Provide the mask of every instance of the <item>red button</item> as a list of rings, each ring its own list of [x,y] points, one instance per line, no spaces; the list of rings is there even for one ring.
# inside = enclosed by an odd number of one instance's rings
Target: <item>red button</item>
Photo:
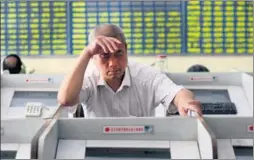
[[[253,125],[250,125],[248,129],[249,131],[253,131]]]
[[[109,132],[110,129],[107,127],[105,128],[105,132]]]

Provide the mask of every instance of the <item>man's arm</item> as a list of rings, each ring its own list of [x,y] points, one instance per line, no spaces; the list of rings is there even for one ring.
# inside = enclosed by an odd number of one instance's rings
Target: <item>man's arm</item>
[[[171,80],[164,74],[157,74],[157,75],[154,80],[153,84],[155,97],[154,96],[155,102],[155,106],[156,106],[160,103],[162,103],[166,108],[167,106],[167,110],[170,110],[174,112],[175,108],[171,108],[170,104],[173,102],[177,109],[180,115],[187,115],[189,109],[190,110],[197,112],[200,116],[201,114],[200,103],[194,99],[194,96],[192,92],[187,89],[183,88],[183,87],[176,84]]]
[[[75,64],[73,71],[65,77],[60,87],[58,94],[58,99],[59,103],[63,106],[72,106],[78,103],[79,99],[78,99],[82,86],[84,78],[84,74],[88,64],[91,57],[88,50],[84,49],[81,54],[77,60],[77,61]]]
[[[200,104],[196,99],[195,101],[194,95],[190,90],[183,88],[175,95],[173,102],[174,104],[177,108],[181,116],[182,115],[187,115],[188,110],[190,110],[194,111],[200,115],[202,115],[202,113],[200,108]]]

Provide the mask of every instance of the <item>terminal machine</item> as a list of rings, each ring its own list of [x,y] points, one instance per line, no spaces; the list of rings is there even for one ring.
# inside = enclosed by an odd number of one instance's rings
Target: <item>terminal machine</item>
[[[14,118],[10,119],[1,119],[1,159],[31,159],[30,155],[32,143],[33,138],[43,125],[44,125],[45,121],[41,119],[33,119],[27,118],[19,119]]]
[[[194,94],[197,100],[201,102],[203,114],[207,117],[249,117],[253,118],[253,76],[246,73],[237,72],[221,73],[209,73],[205,72],[203,73],[193,73],[175,74],[177,73],[172,74],[168,73],[168,77],[177,84],[182,85],[186,88],[190,89]],[[234,146],[253,146],[253,142],[252,138],[243,140],[243,139],[232,139],[231,140]],[[157,115],[159,113],[159,115],[165,114],[168,116],[172,116],[179,114],[176,112],[172,112],[163,110],[162,107],[158,107]],[[231,127],[236,127],[233,123]]]
[[[138,118],[108,118],[86,119],[69,118],[53,119],[41,133],[39,138],[37,138],[37,145],[34,145],[33,137],[39,132],[43,125],[43,120],[39,119],[11,119],[3,120],[1,124],[1,158],[17,159],[22,158],[26,159],[37,158],[42,160],[53,159],[79,159],[94,160],[101,159],[110,160],[123,159],[128,160],[147,159],[151,160],[168,159],[253,159],[253,148],[248,148],[243,151],[238,148],[233,146],[230,140],[231,138],[242,139],[248,139],[253,138],[253,133],[249,128],[253,122],[252,117],[205,117],[204,121],[194,117],[174,117],[162,118],[158,117],[154,118],[148,117]],[[238,127],[231,127],[233,125]]]
[[[2,74],[1,77],[1,118],[23,118],[27,117],[32,118],[36,118],[40,117],[43,118],[47,118],[52,116],[56,110],[58,106],[57,99],[57,93],[59,89],[60,84],[63,79],[64,75],[45,75],[29,74],[31,75],[20,74],[16,75],[12,74]],[[62,111],[62,116],[67,117],[68,115],[68,109]]]
[[[207,116],[211,116],[218,115],[223,117],[228,116],[232,117],[239,116],[249,116],[253,117],[253,77],[246,73],[234,72],[230,72],[228,73],[195,73],[173,74],[167,74],[169,78],[177,84],[182,85],[186,88],[190,89],[194,94],[197,100],[201,102],[203,114]]]
[[[205,158],[212,159],[217,155],[216,151],[216,143],[213,139],[212,135],[209,130],[200,122],[194,118],[174,117],[176,118],[129,118],[97,119],[62,119],[54,121],[48,130],[42,134],[39,143],[38,154],[39,158],[46,159],[82,159],[93,160],[102,158],[106,160],[111,159],[109,160],[125,158],[129,160],[146,159],[150,159],[155,160],[159,159],[192,158],[196,159]],[[188,130],[188,134],[186,134],[186,130]],[[77,126],[84,126],[82,127],[75,127]],[[174,127],[176,126],[183,126],[181,127]]]

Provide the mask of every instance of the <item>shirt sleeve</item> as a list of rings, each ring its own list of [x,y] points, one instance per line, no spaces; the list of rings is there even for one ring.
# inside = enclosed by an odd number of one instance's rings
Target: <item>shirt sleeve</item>
[[[176,110],[172,108],[174,106],[170,105],[172,101],[178,92],[182,89],[183,89],[183,86],[175,84],[171,79],[164,74],[160,73],[158,74],[157,74],[153,82],[154,98],[154,105],[155,107],[161,104],[167,108],[169,110]]]

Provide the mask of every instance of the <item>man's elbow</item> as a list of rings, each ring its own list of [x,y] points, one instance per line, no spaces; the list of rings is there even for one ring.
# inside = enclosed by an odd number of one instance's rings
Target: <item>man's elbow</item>
[[[77,104],[77,101],[75,100],[70,99],[65,96],[58,94],[58,95],[57,99],[59,104],[62,106],[73,106]]]

